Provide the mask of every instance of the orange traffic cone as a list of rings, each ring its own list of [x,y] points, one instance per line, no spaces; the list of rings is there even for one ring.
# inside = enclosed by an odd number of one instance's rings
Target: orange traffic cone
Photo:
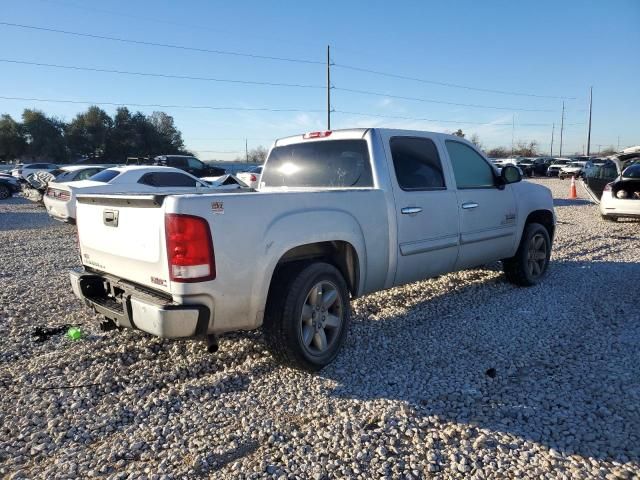
[[[572,176],[570,188],[569,197],[571,199],[575,199],[577,198],[577,194],[575,180],[575,176]]]

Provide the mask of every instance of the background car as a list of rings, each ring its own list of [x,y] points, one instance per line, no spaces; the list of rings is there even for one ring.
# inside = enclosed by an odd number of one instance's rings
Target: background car
[[[586,161],[575,161],[577,162],[572,162],[565,166],[561,168],[558,174],[558,178],[562,179],[570,177],[581,178],[582,174],[587,163]]]
[[[605,186],[600,202],[600,211],[603,219],[607,220],[614,221],[621,217],[640,218],[640,162],[626,167],[618,178]]]
[[[547,172],[548,166],[552,163],[553,159],[544,157],[533,158],[533,171],[534,175],[545,176]]]
[[[555,158],[552,162],[548,167],[546,174],[549,178],[550,177],[558,176],[561,168],[565,167],[571,163],[571,159],[565,158]]]
[[[532,177],[534,173],[534,164],[531,158],[524,158],[519,160],[518,160],[516,164],[520,169],[523,174],[523,176]]]
[[[245,172],[238,173],[237,176],[239,179],[252,188],[258,188],[262,174],[263,166],[257,166]]]
[[[6,199],[10,197],[15,193],[20,192],[21,188],[19,181],[14,177],[10,175],[2,174],[0,177],[0,200]]]
[[[34,173],[43,171],[50,172],[59,168],[58,165],[51,163],[34,163],[32,164],[25,164],[21,166],[17,166],[12,171],[12,175],[17,178],[23,180],[29,175]]]
[[[200,179],[181,170],[169,167],[153,166],[125,166],[105,169],[86,180],[75,181],[66,183],[50,182],[47,188],[44,198],[44,204],[50,216],[58,220],[70,223],[75,223],[76,201],[76,195],[80,193],[137,193],[151,192],[156,193],[167,189],[173,192],[191,191],[199,189],[211,190],[211,186]]]
[[[221,176],[226,173],[225,169],[209,165],[206,164],[195,157],[183,155],[162,155],[154,157],[154,165],[171,167],[183,170],[197,177],[212,177]]]

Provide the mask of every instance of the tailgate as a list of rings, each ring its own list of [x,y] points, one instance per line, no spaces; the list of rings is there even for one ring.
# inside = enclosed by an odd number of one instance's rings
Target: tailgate
[[[76,214],[82,261],[85,266],[149,287],[169,292],[170,286],[165,242],[163,198],[155,195],[124,196],[120,195],[79,195],[77,201],[77,210]]]

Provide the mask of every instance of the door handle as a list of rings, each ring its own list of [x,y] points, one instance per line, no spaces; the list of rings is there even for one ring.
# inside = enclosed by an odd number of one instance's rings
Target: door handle
[[[465,202],[467,203],[463,203],[461,206],[462,209],[471,209],[476,208],[480,205],[478,203],[474,202]]]
[[[422,209],[421,207],[405,207],[401,209],[401,213],[410,215],[419,213],[423,210]]]

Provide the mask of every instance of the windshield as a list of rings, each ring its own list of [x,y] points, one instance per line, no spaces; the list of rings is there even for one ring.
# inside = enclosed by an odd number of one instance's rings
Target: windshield
[[[366,140],[332,140],[330,141],[315,141],[307,143],[300,143],[274,148],[269,156],[262,178],[262,185],[269,187],[278,187],[282,186],[297,187],[373,187],[373,182]]]
[[[108,183],[116,177],[122,173],[118,170],[112,169],[106,169],[96,174],[89,178],[89,180],[101,182]]]

